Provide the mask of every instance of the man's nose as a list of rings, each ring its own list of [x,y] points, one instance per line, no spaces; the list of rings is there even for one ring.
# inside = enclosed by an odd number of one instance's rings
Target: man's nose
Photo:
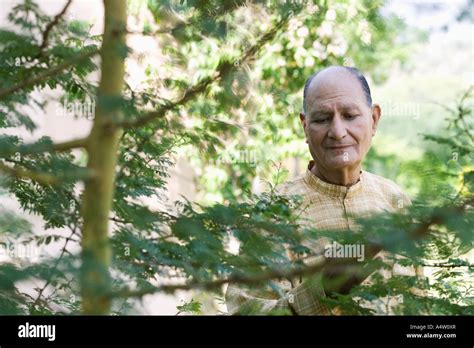
[[[340,115],[336,114],[332,119],[328,133],[328,137],[338,140],[343,138],[347,135],[347,131],[345,125],[340,116]]]

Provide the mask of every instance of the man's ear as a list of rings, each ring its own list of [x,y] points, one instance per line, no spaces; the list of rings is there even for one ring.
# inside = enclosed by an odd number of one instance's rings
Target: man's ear
[[[307,144],[308,142],[308,140],[306,132],[306,128],[307,126],[305,114],[302,112],[298,115],[300,115],[300,120],[302,124],[304,130],[306,141]]]
[[[381,116],[381,108],[378,104],[374,104],[372,108],[372,136],[374,136],[376,132],[377,127]]]
[[[304,129],[306,128],[306,118],[304,113],[302,112],[298,115],[300,115],[300,120],[302,124]]]

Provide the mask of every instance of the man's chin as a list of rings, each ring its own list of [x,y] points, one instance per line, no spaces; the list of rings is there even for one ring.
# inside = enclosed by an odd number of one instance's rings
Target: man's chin
[[[326,162],[326,166],[325,167],[331,170],[341,170],[345,168],[354,167],[352,166],[356,165],[356,162],[344,160],[343,158],[339,159],[334,159]]]

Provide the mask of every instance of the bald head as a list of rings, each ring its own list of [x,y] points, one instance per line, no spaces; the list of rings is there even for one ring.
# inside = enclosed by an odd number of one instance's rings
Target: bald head
[[[372,101],[370,89],[366,79],[358,69],[353,67],[335,66],[331,66],[313,74],[307,80],[304,89],[303,108],[305,115],[307,112],[308,104],[308,100],[310,93],[316,86],[327,85],[326,87],[331,87],[329,86],[339,84],[346,79],[356,80],[360,90],[354,92],[358,94],[357,92],[362,92],[366,102],[370,108],[372,105]]]

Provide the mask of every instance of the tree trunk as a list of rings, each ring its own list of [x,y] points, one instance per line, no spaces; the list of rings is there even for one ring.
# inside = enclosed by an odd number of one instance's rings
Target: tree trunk
[[[86,182],[83,198],[82,213],[83,219],[82,242],[82,258],[81,281],[82,308],[83,314],[106,314],[110,312],[110,299],[107,294],[110,289],[110,279],[109,270],[111,259],[111,250],[108,232],[109,224],[109,216],[113,199],[118,144],[122,131],[114,127],[107,126],[110,121],[120,119],[119,108],[112,109],[111,101],[121,98],[124,81],[125,32],[127,16],[126,0],[104,0],[105,13],[104,15],[105,23],[103,41],[101,52],[101,79],[98,92],[98,99],[94,122],[88,141],[88,166],[94,177]]]

